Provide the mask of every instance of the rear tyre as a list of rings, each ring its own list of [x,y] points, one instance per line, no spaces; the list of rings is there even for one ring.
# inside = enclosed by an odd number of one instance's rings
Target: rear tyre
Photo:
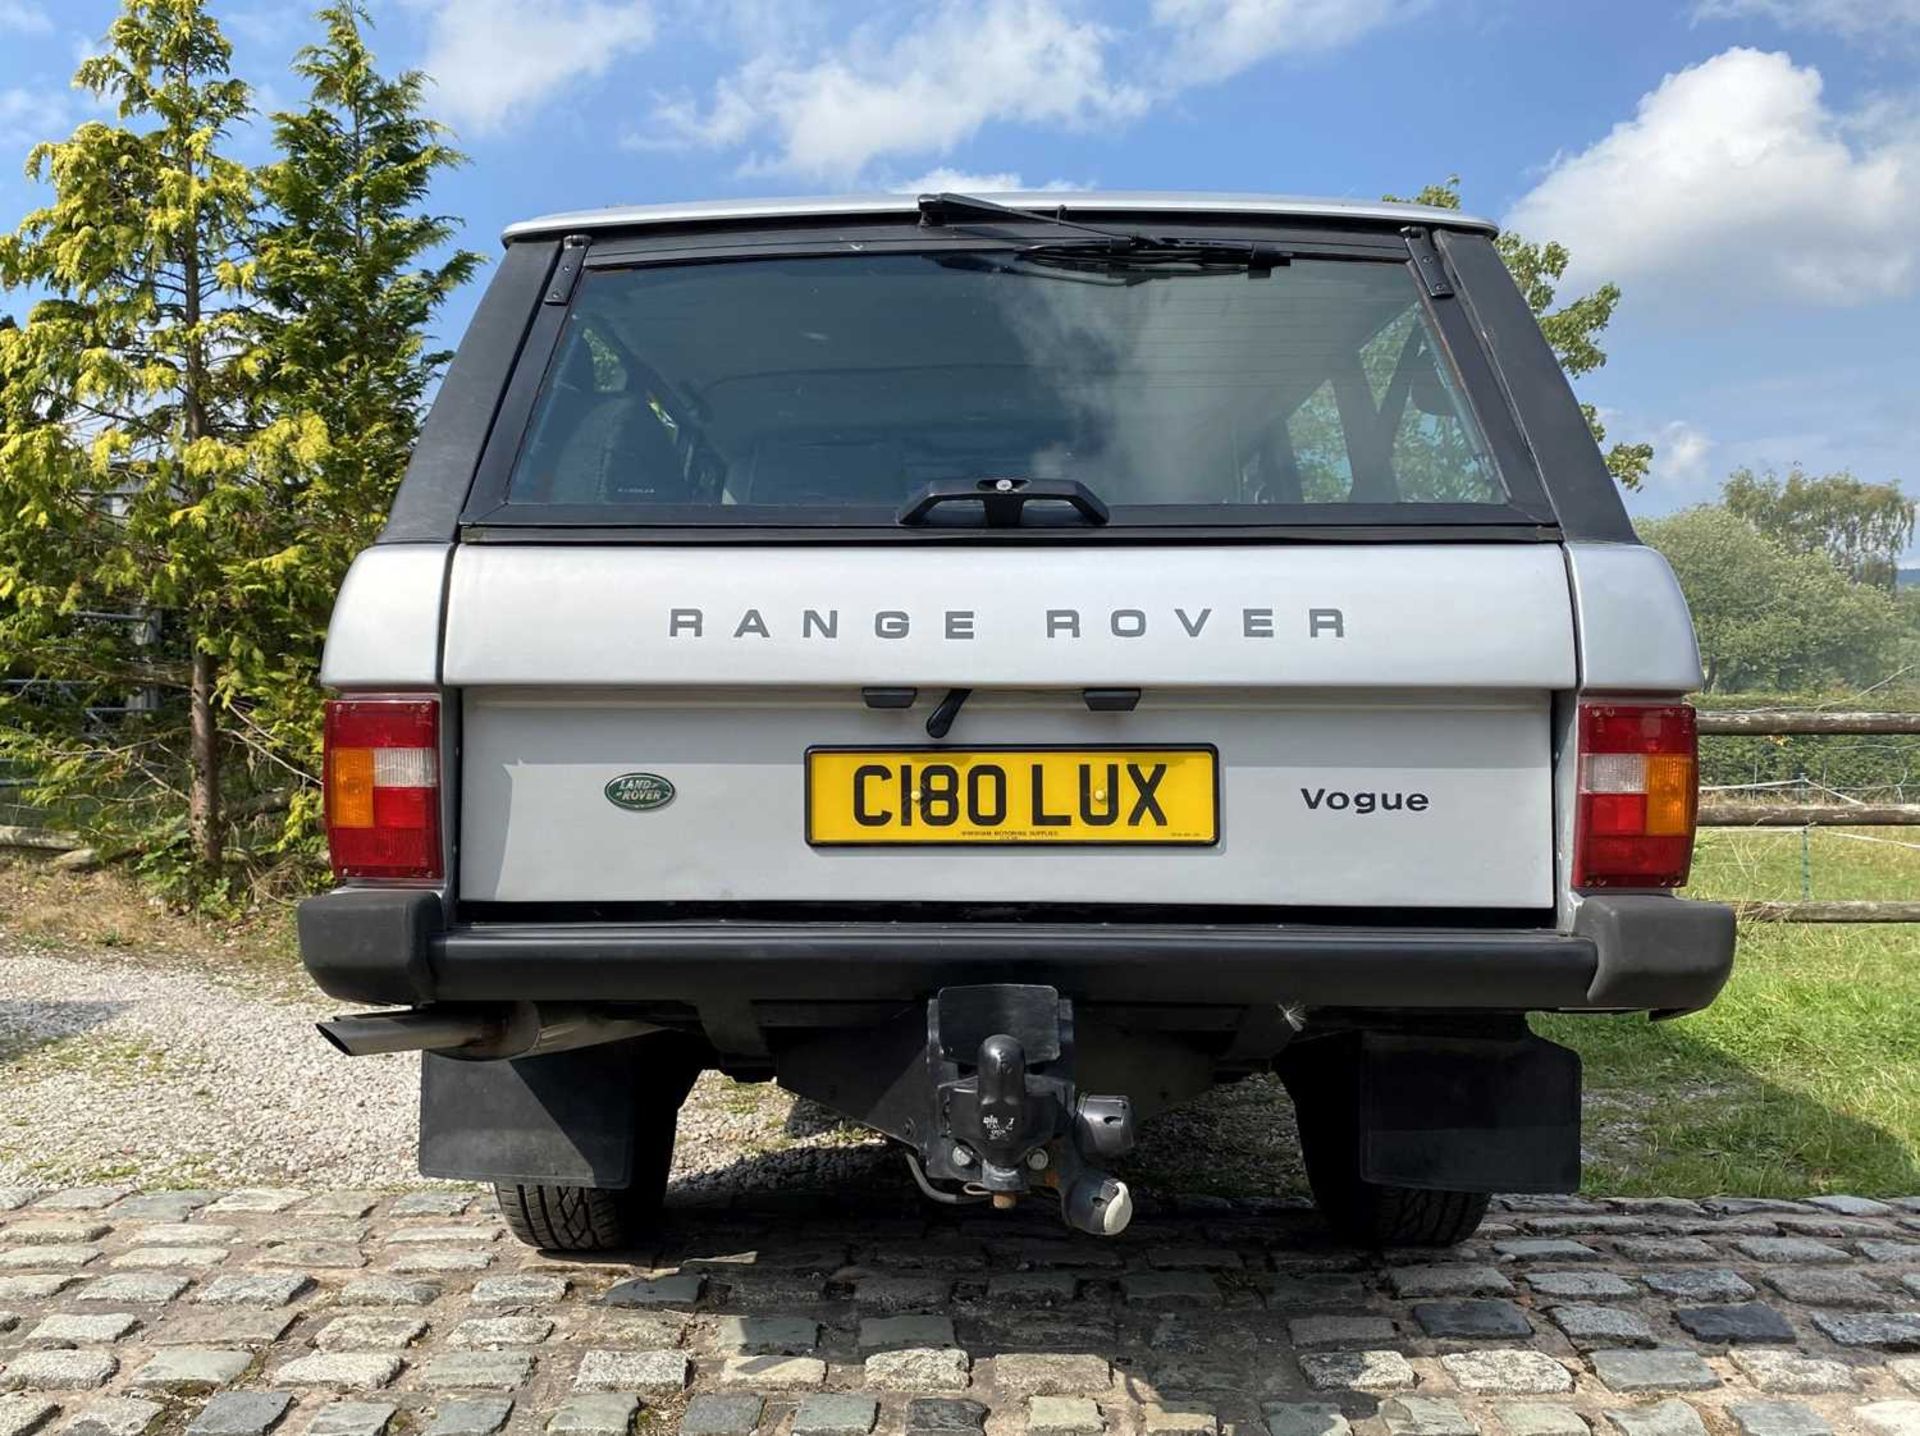
[[[1490,1203],[1489,1193],[1415,1188],[1371,1181],[1361,1176],[1360,1143],[1356,1073],[1344,1064],[1330,1060],[1315,1073],[1285,1072],[1295,1107],[1302,1155],[1316,1210],[1341,1239],[1367,1248],[1452,1246],[1470,1237],[1483,1219]]]
[[[1330,1173],[1305,1148],[1307,1171],[1317,1211],[1343,1239],[1365,1247],[1440,1247],[1456,1245],[1474,1234],[1484,1217],[1491,1197],[1486,1193],[1418,1189],[1366,1181],[1347,1167]]]
[[[633,1246],[650,1230],[658,1209],[658,1199],[649,1207],[643,1195],[626,1190],[606,1190],[564,1185],[495,1183],[495,1193],[508,1230],[523,1243],[547,1251],[586,1252],[617,1250]]]
[[[555,1184],[494,1183],[495,1194],[508,1230],[521,1242],[543,1250],[566,1252],[620,1251],[638,1245],[658,1229],[674,1149],[678,1111],[700,1069],[697,1063],[688,1061],[683,1071],[656,1072],[636,1096],[632,1181],[628,1187],[619,1190]]]

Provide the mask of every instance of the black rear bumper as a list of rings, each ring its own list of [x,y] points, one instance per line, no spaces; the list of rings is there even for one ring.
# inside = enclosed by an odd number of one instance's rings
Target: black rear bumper
[[[424,892],[345,889],[303,901],[297,914],[303,960],[321,989],[348,1001],[404,1005],[532,999],[672,1003],[848,1003],[923,999],[942,986],[1006,982],[1045,984],[1083,1002],[1519,1012],[1539,1010],[1694,1010],[1709,1004],[1731,972],[1735,930],[1731,908],[1662,896],[1626,895],[1589,898],[1579,911],[1574,931],[1287,924],[1156,924],[718,920],[575,924],[493,923],[445,926],[439,896]]]

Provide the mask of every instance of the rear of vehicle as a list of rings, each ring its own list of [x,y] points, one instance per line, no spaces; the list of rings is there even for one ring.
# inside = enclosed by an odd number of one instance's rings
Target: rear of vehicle
[[[1138,1118],[1245,1073],[1278,1069],[1295,1100],[1316,1197],[1337,1226],[1369,1241],[1457,1240],[1496,1190],[1568,1190],[1578,1182],[1578,1061],[1527,1031],[1529,1011],[1690,1011],[1712,1000],[1732,962],[1732,914],[1674,897],[1692,851],[1696,656],[1685,606],[1661,558],[1637,544],[1577,406],[1481,223],[1444,211],[1254,199],[1081,195],[1034,210],[953,196],[614,211],[519,225],[437,402],[385,533],[348,575],[329,640],[328,815],[339,887],[301,908],[307,966],[334,996],[401,1009],[329,1025],[347,1051],[423,1049],[423,1168],[498,1183],[516,1231],[546,1246],[630,1241],[664,1184],[676,1108],[701,1067],[781,1081],[896,1138],[930,1195],[1007,1205],[1044,1188],[1082,1230],[1123,1228],[1130,1199],[1116,1173]]]

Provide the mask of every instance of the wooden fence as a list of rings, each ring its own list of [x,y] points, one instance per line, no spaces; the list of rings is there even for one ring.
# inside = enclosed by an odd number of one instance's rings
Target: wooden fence
[[[1722,799],[1703,802],[1698,819],[1702,827],[1801,829],[1804,841],[1816,827],[1920,826],[1920,804],[1877,804],[1836,802],[1805,804],[1736,802]],[[1789,735],[1793,734],[1878,735],[1920,734],[1920,713],[1781,711],[1700,711],[1697,730],[1703,735]],[[1751,901],[1737,904],[1743,920],[1836,923],[1920,923],[1920,900]]]

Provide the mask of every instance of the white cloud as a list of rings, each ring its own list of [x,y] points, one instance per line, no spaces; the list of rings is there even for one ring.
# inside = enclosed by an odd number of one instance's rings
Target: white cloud
[[[574,0],[564,5],[543,0],[413,0],[429,11],[428,45],[422,68],[437,81],[439,109],[456,124],[478,133],[497,130],[511,118],[533,108],[570,83],[605,75],[615,61],[650,44],[656,30],[649,0]]]
[[[1148,93],[1109,74],[1110,30],[1068,13],[1057,0],[945,0],[904,28],[873,22],[857,28],[837,46],[807,59],[764,51],[721,80],[705,105],[681,98],[656,107],[654,131],[633,138],[639,144],[672,143],[720,148],[771,146],[748,166],[843,182],[851,180],[876,159],[899,155],[944,155],[991,123],[1008,121],[1074,127],[1135,117],[1149,105]]]
[[[768,53],[804,48],[827,38],[833,31],[832,0],[659,0],[661,22],[681,33],[699,37],[703,42],[743,52]]]
[[[1701,426],[1684,418],[1655,423],[1632,413],[1602,405],[1597,416],[1607,431],[1607,442],[1649,442],[1655,453],[1645,483],[1637,492],[1640,500],[1658,510],[1707,499],[1718,492],[1723,457],[1721,445]]]
[[[1572,287],[1616,278],[1636,301],[1771,302],[1780,295],[1839,305],[1908,294],[1920,279],[1920,247],[1909,211],[1920,173],[1920,131],[1909,114],[1881,107],[1840,115],[1823,103],[1821,75],[1782,54],[1735,48],[1669,77],[1638,103],[1636,114],[1588,149],[1555,159],[1544,179],[1511,210],[1506,223],[1523,234],[1563,241],[1573,253]]]
[[[221,17],[221,23],[229,33],[260,46],[282,45],[295,40],[302,43],[314,38],[309,32],[311,18],[301,7],[285,7],[278,9],[259,9],[237,10]]]
[[[64,138],[70,127],[70,101],[67,92],[13,87],[0,90],[0,146],[12,151],[19,151],[43,141]]]
[[[42,7],[31,0],[0,0],[0,32],[31,33],[49,33],[52,28],[52,22]]]
[[[1275,55],[1320,53],[1336,49],[1425,8],[1423,0],[1153,0],[1152,17],[1156,24],[1172,31],[1173,46],[1165,61],[1165,73],[1175,83],[1205,82],[1226,78]]]
[[[945,167],[937,167],[914,178],[885,182],[887,192],[916,194],[941,192],[983,194],[1014,192],[1024,189],[1020,174],[1013,172],[973,173]]]
[[[1724,476],[1741,461],[1735,456],[1741,445],[1722,445],[1696,424],[1682,419],[1649,426],[1635,423],[1626,415],[1603,416],[1612,436],[1653,443],[1655,453],[1652,465],[1642,487],[1622,495],[1631,515],[1637,518],[1657,517],[1719,498]]]
[[[944,193],[987,194],[1021,192],[1065,193],[1093,189],[1093,183],[1060,179],[1053,179],[1039,185],[1028,185],[1017,172],[976,173],[945,167],[937,167],[916,177],[905,179],[883,179],[879,185],[885,192],[909,194]]]
[[[991,124],[1071,129],[1126,123],[1191,86],[1221,81],[1275,55],[1323,53],[1424,9],[1433,0],[1151,0],[1146,13],[1124,30],[1096,0],[930,0],[869,8],[870,18],[845,29],[821,0],[705,0],[683,17],[710,41],[738,46],[745,57],[703,95],[681,90],[656,100],[648,123],[623,137],[631,148],[703,148],[738,152],[743,173],[775,173],[834,183],[886,184],[894,158],[946,159]],[[692,0],[661,0],[678,22]]]
[[[1761,18],[1791,29],[1826,31],[1851,39],[1898,34],[1904,30],[1920,30],[1920,0],[1700,0],[1694,7],[1695,20]]]
[[[1717,486],[1717,474],[1710,466],[1717,444],[1704,431],[1684,420],[1674,420],[1661,425],[1648,437],[1654,446],[1654,459],[1648,476],[1648,487],[1653,490],[1689,494]]]

